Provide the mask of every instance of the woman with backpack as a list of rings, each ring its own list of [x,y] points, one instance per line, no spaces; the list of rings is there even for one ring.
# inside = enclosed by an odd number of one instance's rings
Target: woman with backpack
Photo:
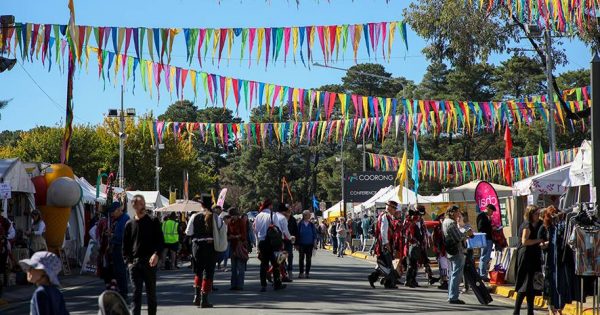
[[[261,205],[259,212],[254,222],[254,228],[258,238],[258,257],[261,262],[260,267],[260,272],[261,292],[266,292],[267,282],[267,274],[270,263],[273,267],[274,290],[282,290],[287,286],[282,284],[279,269],[279,262],[274,252],[280,252],[283,248],[283,242],[282,229],[280,221],[271,209],[273,203],[267,198]]]

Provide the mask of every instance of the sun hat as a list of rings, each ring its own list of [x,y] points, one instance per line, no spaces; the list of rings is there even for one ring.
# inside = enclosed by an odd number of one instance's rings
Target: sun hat
[[[60,283],[58,279],[58,275],[61,271],[62,267],[60,259],[54,254],[50,252],[45,251],[35,252],[32,257],[28,259],[20,260],[19,263],[22,269],[26,271],[31,269],[42,270],[46,273],[51,283],[57,286],[60,286]]]

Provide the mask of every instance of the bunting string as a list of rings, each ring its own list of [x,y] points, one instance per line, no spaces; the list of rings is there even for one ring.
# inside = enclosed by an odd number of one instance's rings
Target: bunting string
[[[418,160],[419,177],[424,180],[432,180],[449,183],[460,184],[466,183],[475,180],[483,180],[504,183],[505,179],[504,173],[506,160],[502,159],[497,159],[493,160],[467,161],[440,161]],[[514,166],[512,176],[513,180],[517,181],[537,174],[540,169],[538,166],[539,160],[537,155],[513,158]],[[377,171],[397,171],[401,161],[398,157],[372,153],[368,153],[370,166]],[[559,166],[573,161],[579,148],[565,150],[556,152],[556,165]],[[550,169],[550,153],[545,153],[543,159],[544,169]],[[408,167],[412,170],[412,160],[408,159]]]
[[[82,61],[82,52],[93,40],[100,51],[105,51],[110,45],[116,54],[131,55],[140,59],[147,53],[152,61],[170,64],[174,43],[185,45],[186,59],[189,65],[197,59],[200,67],[209,60],[214,64],[220,65],[223,59],[231,60],[233,47],[240,47],[237,52],[239,60],[248,59],[248,66],[260,63],[262,57],[265,66],[282,59],[284,63],[301,61],[303,65],[308,66],[313,63],[316,55],[320,54],[326,64],[345,59],[348,47],[352,50],[352,58],[356,64],[359,49],[364,49],[369,58],[389,60],[393,52],[394,39],[398,36],[408,50],[406,22],[401,21],[354,24],[276,27],[238,28],[166,28],[95,26],[75,25],[79,40],[76,44],[76,55],[80,65]],[[18,48],[24,58],[36,51],[41,47],[47,47],[51,37],[65,36],[73,27],[69,25],[53,24],[17,23],[0,36],[5,48],[11,45]],[[179,37],[184,39],[175,41]]]
[[[544,28],[549,26],[553,31],[563,33],[573,34],[579,31],[588,31],[597,25],[596,18],[597,14],[596,11],[600,1],[596,0],[490,0],[482,1],[467,0],[471,8],[476,8],[489,11],[497,7],[505,7],[508,11],[510,15],[515,17],[520,22],[526,24],[536,24]]]
[[[401,99],[333,92],[287,86],[224,76],[197,70],[179,67],[159,62],[85,45],[80,52],[77,48],[75,56],[81,56],[87,70],[91,51],[97,55],[98,75],[105,83],[121,81],[125,86],[131,81],[133,85],[132,93],[140,82],[144,90],[160,99],[161,86],[165,87],[171,96],[175,93],[178,98],[183,98],[186,85],[191,86],[195,100],[202,90],[207,103],[220,104],[225,108],[233,104],[237,114],[242,103],[248,111],[252,109],[253,104],[266,105],[269,115],[274,115],[277,105],[279,118],[283,121],[283,106],[288,105],[288,114],[296,121],[330,120],[334,118],[386,118],[398,114],[400,123],[395,128],[414,131],[418,134],[462,133],[467,134],[482,132],[499,132],[506,121],[514,128],[526,127],[538,120],[547,121],[551,119],[545,96],[522,101],[465,101]],[[57,30],[54,26],[30,25],[14,35],[15,43],[31,49],[23,49],[22,59],[31,61],[41,59],[43,66],[47,60],[49,71],[52,65],[52,52],[54,51],[56,64],[64,60],[66,41],[59,36],[64,36],[66,30]],[[574,112],[591,107],[591,94],[588,86],[564,91],[562,98],[577,98],[566,102]],[[584,120],[579,123],[566,118],[561,106],[557,106],[554,116],[559,132],[573,132],[586,126]],[[90,35],[86,32],[79,32],[79,37],[84,39]],[[58,37],[48,37],[44,34],[58,34]],[[31,35],[19,37],[23,33]],[[555,96],[555,101],[561,96]]]
[[[228,148],[231,144],[241,148],[252,145],[266,146],[271,145],[298,145],[302,144],[311,145],[338,143],[344,139],[352,139],[356,140],[364,138],[383,142],[385,138],[393,135],[393,125],[398,123],[399,116],[387,116],[389,117],[347,119],[343,120],[317,121],[297,122],[293,121],[266,123],[216,123],[194,122],[174,122],[146,120],[141,120],[141,128],[149,132],[152,143],[163,143],[165,137],[172,136],[175,141],[187,141],[192,142],[196,137],[203,143]]]

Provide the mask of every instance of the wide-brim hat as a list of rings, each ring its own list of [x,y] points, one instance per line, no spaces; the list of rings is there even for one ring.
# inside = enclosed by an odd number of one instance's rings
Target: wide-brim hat
[[[55,254],[45,251],[41,251],[35,253],[31,258],[22,260],[19,261],[19,264],[24,271],[31,270],[29,269],[43,270],[48,277],[51,283],[57,286],[60,286],[58,275],[62,269],[61,261]]]
[[[397,202],[392,200],[388,200],[386,204],[386,206],[393,207],[391,208],[398,209],[398,204]]]

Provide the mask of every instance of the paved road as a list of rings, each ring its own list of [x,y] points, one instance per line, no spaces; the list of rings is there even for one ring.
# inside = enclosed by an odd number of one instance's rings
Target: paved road
[[[211,296],[211,302],[215,304],[215,308],[211,310],[202,310],[203,313],[218,314],[374,314],[392,313],[397,314],[433,313],[510,314],[512,309],[512,301],[498,298],[489,306],[480,306],[473,294],[469,294],[461,296],[468,304],[463,306],[450,305],[446,302],[447,293],[434,287],[428,288],[409,289],[402,287],[398,290],[370,289],[366,277],[374,267],[372,263],[350,257],[338,258],[325,251],[319,251],[313,260],[314,264],[310,279],[294,280],[286,290],[275,292],[270,289],[265,293],[259,293],[258,268],[258,259],[251,258],[248,270],[245,292],[233,292],[228,290],[228,273],[217,272],[215,283],[220,290]],[[194,294],[191,287],[192,278],[190,269],[184,268],[177,271],[160,271],[158,288],[159,314],[197,314],[201,311],[190,304]],[[82,287],[73,288],[64,292],[70,314],[97,314],[97,297],[102,289],[102,283],[99,281]],[[29,314],[28,303],[21,303],[1,312],[6,315],[17,314]],[[420,283],[425,287],[425,281],[421,278]]]

